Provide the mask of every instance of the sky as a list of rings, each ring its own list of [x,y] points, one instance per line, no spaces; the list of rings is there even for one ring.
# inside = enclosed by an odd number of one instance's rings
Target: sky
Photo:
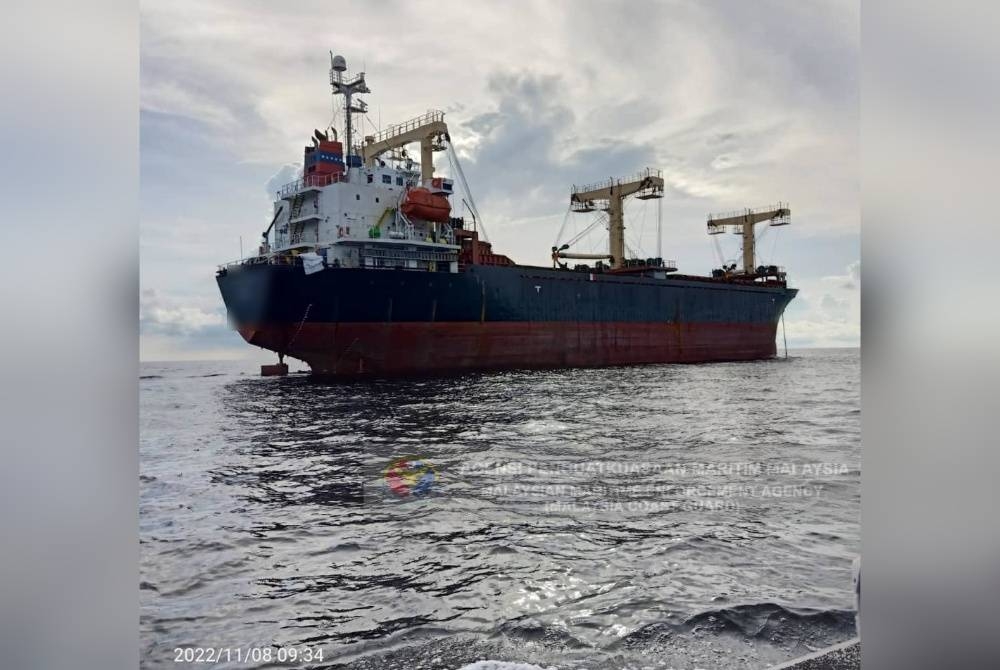
[[[270,217],[274,189],[294,178],[312,131],[334,121],[328,78],[330,50],[346,57],[350,71],[365,71],[370,90],[366,131],[441,109],[493,247],[522,264],[550,265],[549,252],[565,222],[561,243],[591,222],[587,215],[567,215],[570,187],[651,168],[662,170],[666,186],[663,200],[631,201],[626,208],[626,243],[641,256],[656,256],[657,206],[661,207],[663,257],[676,260],[680,272],[703,274],[739,253],[739,236],[719,236],[719,251],[705,229],[706,214],[784,201],[792,208],[791,226],[760,231],[758,254],[761,262],[784,266],[799,294],[785,312],[788,347],[860,346],[860,215],[858,98],[859,6],[851,1],[510,2],[386,0],[376,3],[296,2],[295,8],[264,1],[146,0],[141,6],[140,158],[140,355],[143,360],[268,358],[229,328],[214,278],[215,267],[254,250]],[[595,251],[607,238],[590,235],[573,250]]]

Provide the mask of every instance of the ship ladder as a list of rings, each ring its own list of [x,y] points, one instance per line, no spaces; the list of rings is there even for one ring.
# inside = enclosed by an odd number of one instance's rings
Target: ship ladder
[[[304,202],[305,197],[303,193],[299,193],[294,196],[290,208],[289,221],[293,220],[300,215],[302,206]]]
[[[380,229],[381,225],[382,225],[389,214],[395,210],[392,208],[386,208],[382,215],[380,217],[375,225],[375,229]]]
[[[370,230],[370,237],[376,238],[381,237],[381,227],[390,213],[395,212],[394,208],[389,207],[385,209],[381,216]]]

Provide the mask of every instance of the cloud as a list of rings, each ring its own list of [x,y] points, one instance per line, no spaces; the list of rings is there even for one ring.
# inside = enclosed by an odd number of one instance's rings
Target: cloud
[[[806,320],[790,320],[786,322],[786,330],[790,347],[826,348],[853,347],[859,346],[860,340],[860,325],[856,323],[848,323],[832,321],[826,319],[816,320],[808,319]]]
[[[838,347],[843,346],[859,346],[861,329],[860,314],[860,261],[855,261],[846,266],[843,274],[826,276],[799,282],[799,295],[786,309],[786,330],[794,346]]]
[[[828,293],[823,295],[820,305],[823,310],[828,314],[835,317],[841,318],[845,313],[848,305],[848,301],[841,299],[839,299]]]
[[[201,334],[217,329],[226,323],[224,314],[218,308],[208,309],[161,296],[153,289],[144,289],[140,297],[140,332],[170,335],[189,336]]]
[[[187,118],[220,128],[234,125],[237,119],[233,111],[217,99],[174,81],[154,81],[142,86],[140,100],[140,108],[145,111]]]
[[[346,6],[333,15],[323,2],[300,2],[316,34],[329,34],[353,69],[368,69],[373,104],[387,121],[403,120],[429,107],[448,108],[452,137],[479,170],[473,188],[482,193],[523,186],[497,201],[493,218],[512,221],[533,205],[530,217],[551,214],[564,205],[566,188],[572,183],[640,169],[645,161],[662,168],[674,192],[709,201],[698,208],[707,211],[793,197],[820,201],[810,216],[812,228],[856,226],[856,103],[857,8],[849,3],[812,3],[809,10],[768,1],[750,9],[742,2],[652,4],[640,16],[614,11],[579,12],[564,4],[536,4],[530,23],[489,4],[471,2],[450,11],[466,28],[427,51],[425,31],[344,33],[342,25],[377,25],[390,13],[396,23],[419,27],[427,14],[439,10],[435,3],[418,1],[381,7]],[[215,125],[214,139],[243,160],[274,163],[298,155],[302,139],[332,116],[325,88],[326,52],[300,40],[301,22],[278,9],[232,2],[205,4],[182,0],[143,7],[143,109],[207,120]],[[618,157],[589,150],[597,147],[621,147]],[[548,187],[559,179],[562,192]]]
[[[738,154],[727,153],[718,155],[711,161],[710,166],[715,170],[724,170],[740,166],[743,162],[742,157]]]
[[[652,162],[654,149],[624,140],[616,141],[606,137],[581,135],[576,114],[565,102],[570,95],[564,80],[558,75],[498,73],[490,77],[487,89],[490,109],[462,123],[451,133],[469,137],[466,152],[470,159],[463,167],[482,210],[494,214],[493,218],[508,221],[545,214],[562,213],[566,209],[571,185],[587,183],[609,175],[632,173]]]
[[[838,285],[839,287],[850,290],[857,290],[860,286],[861,261],[859,260],[850,264],[846,269],[846,274],[823,277],[823,281]]]
[[[302,176],[302,165],[299,163],[286,163],[280,167],[268,181],[265,187],[265,191],[269,198],[273,198],[276,192],[283,186],[297,179]]]

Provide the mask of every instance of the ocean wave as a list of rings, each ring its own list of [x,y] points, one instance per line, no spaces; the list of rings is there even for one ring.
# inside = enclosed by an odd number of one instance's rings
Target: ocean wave
[[[458,670],[555,670],[554,666],[550,666],[546,668],[533,664],[510,662],[490,660],[478,661],[462,667]]]
[[[790,634],[800,634],[805,630],[836,634],[854,634],[854,611],[846,609],[794,608],[770,602],[762,602],[701,611],[679,623],[656,622],[637,629],[623,638],[623,643],[627,645],[644,644],[653,638],[688,634],[707,633],[717,634],[731,633],[754,639],[769,639]]]

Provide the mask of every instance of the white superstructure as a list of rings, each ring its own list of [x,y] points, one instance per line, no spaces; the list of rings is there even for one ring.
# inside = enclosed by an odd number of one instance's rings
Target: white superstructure
[[[457,272],[460,247],[454,230],[461,230],[463,220],[450,217],[453,181],[433,176],[433,152],[446,149],[448,137],[443,113],[436,110],[363,139],[363,144],[354,144],[352,114],[365,112],[367,105],[355,95],[369,92],[363,73],[347,76],[345,59],[331,54],[331,83],[334,95],[344,96],[345,127],[344,144],[338,143],[336,128],[315,132],[311,146],[305,146],[303,175],[275,193],[273,220],[264,233],[258,257],[264,263],[308,253],[320,254],[326,267],[378,267]],[[403,147],[416,141],[421,144],[421,163],[411,160]]]

